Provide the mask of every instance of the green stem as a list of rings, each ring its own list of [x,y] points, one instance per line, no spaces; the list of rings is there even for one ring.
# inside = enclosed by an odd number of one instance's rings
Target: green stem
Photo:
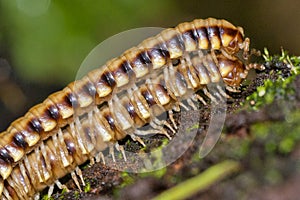
[[[202,173],[192,178],[185,181],[170,189],[165,191],[159,195],[154,198],[153,200],[178,200],[185,199],[189,197],[198,192],[208,188],[212,185],[218,181],[231,174],[237,171],[239,171],[240,167],[240,165],[238,162],[230,160],[226,160],[209,168]]]

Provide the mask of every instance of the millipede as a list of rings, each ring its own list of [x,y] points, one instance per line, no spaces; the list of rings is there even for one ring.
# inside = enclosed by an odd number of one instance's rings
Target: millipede
[[[109,61],[103,66],[90,72],[80,80],[71,83],[62,90],[50,95],[44,102],[33,107],[22,117],[11,123],[7,130],[0,134],[0,199],[28,199],[39,198],[39,192],[49,186],[48,196],[51,196],[55,184],[60,188],[67,188],[58,180],[70,173],[76,184],[80,188],[76,175],[78,175],[83,185],[84,183],[79,165],[89,160],[98,162],[105,159],[101,151],[109,148],[114,161],[114,147],[121,152],[126,161],[126,157],[123,147],[117,143],[127,135],[144,146],[143,140],[139,136],[151,134],[162,134],[171,139],[166,129],[175,132],[177,126],[173,118],[173,111],[178,111],[184,100],[191,108],[197,109],[193,102],[199,101],[206,105],[206,100],[196,92],[201,90],[210,101],[218,101],[218,95],[229,96],[216,83],[224,82],[226,89],[232,92],[239,92],[238,88],[250,69],[263,69],[262,65],[248,62],[252,51],[249,50],[250,40],[244,37],[243,28],[235,26],[225,20],[210,18],[181,23],[175,28],[166,29],[154,37],[148,38],[138,45],[126,51],[120,56]],[[207,89],[207,84],[216,84],[217,95],[210,93]],[[168,112],[170,122],[156,118],[164,112]],[[152,127],[148,130],[141,130],[147,123]]]

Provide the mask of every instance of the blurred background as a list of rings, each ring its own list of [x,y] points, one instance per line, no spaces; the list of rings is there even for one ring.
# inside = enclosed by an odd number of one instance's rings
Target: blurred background
[[[126,30],[141,27],[175,27],[179,22],[190,21],[196,18],[202,18],[213,17],[226,19],[235,25],[242,26],[246,36],[251,38],[251,46],[257,49],[268,48],[271,53],[279,53],[281,46],[292,54],[300,55],[300,0],[275,0],[271,1],[267,0],[235,1],[231,0],[223,1],[212,0],[208,1],[196,0],[153,0],[149,1],[133,0],[113,0],[109,1],[99,0],[0,0],[0,127],[0,131],[4,130],[15,118],[21,116],[33,105],[40,102],[53,92],[63,88],[68,83],[74,80],[77,71],[84,59],[94,47],[109,37]]]

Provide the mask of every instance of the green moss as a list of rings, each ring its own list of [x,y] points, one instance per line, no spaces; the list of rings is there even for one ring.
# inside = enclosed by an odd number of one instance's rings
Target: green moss
[[[59,199],[64,199],[64,194],[68,192],[67,191],[65,187],[61,192]]]
[[[80,197],[80,192],[76,191],[75,190],[74,195],[75,199],[79,199]]]
[[[164,139],[163,138],[162,143],[159,147],[152,150],[151,157],[151,162],[154,168],[161,168],[158,170],[156,170],[148,172],[148,169],[145,169],[144,172],[140,173],[135,177],[131,174],[127,172],[123,172],[121,175],[123,181],[120,187],[122,188],[128,185],[130,185],[134,183],[136,178],[139,177],[139,178],[144,177],[152,177],[161,178],[166,173],[167,169],[164,167],[160,167],[163,162],[163,150],[162,152],[163,147],[167,145],[169,142],[169,140],[168,139]],[[146,151],[147,147],[144,147],[143,150]]]
[[[167,138],[162,140],[162,144],[157,148],[152,151],[151,154],[152,161],[151,162],[154,168],[156,168],[160,170],[155,170],[150,172],[149,173],[147,169],[145,169],[145,172],[140,174],[141,177],[145,177],[150,176],[158,178],[161,178],[166,172],[166,168],[164,167],[161,168],[161,165],[166,162],[164,162],[163,147],[165,147],[169,142],[169,140]]]
[[[262,139],[266,139],[268,136],[268,132],[269,126],[268,122],[264,123],[260,123],[255,125],[254,127],[255,127],[254,129],[256,137]]]
[[[192,131],[192,130],[199,129],[199,124],[194,124],[194,125],[190,127],[186,130],[188,133]]]
[[[42,198],[42,200],[54,200],[54,198],[52,197],[49,198],[48,195],[44,195]]]
[[[299,125],[300,117],[300,112],[298,111],[287,114],[286,119],[289,119],[289,121],[284,121],[268,123],[262,123],[256,124],[251,127],[253,133],[256,138],[256,140],[265,145],[265,153],[273,153],[278,152],[282,154],[287,154],[291,152],[294,148],[297,142],[300,142],[300,123]]]
[[[279,144],[279,151],[283,153],[288,153],[292,151],[295,145],[295,143],[293,139],[291,138],[286,138],[282,140]]]
[[[121,183],[120,188],[122,188],[128,185],[130,185],[134,183],[135,179],[131,176],[130,175],[128,172],[122,172],[121,175],[122,180],[123,178],[122,185]]]
[[[60,194],[59,199],[64,199],[64,194],[68,192],[67,191],[64,187],[64,189],[62,189]],[[54,199],[51,195],[50,199],[47,194],[43,196],[42,199],[45,200],[54,200]]]
[[[272,185],[274,185],[280,182],[282,179],[283,178],[281,173],[277,169],[273,169],[271,168],[267,171],[266,172],[265,178],[268,183]]]
[[[236,137],[231,139],[229,140],[231,141],[227,141],[230,146],[230,148],[227,148],[225,157],[228,156],[233,159],[237,160],[241,160],[243,158],[249,153],[249,149],[251,144],[252,139],[250,138],[246,138],[242,140],[241,139],[241,138]]]
[[[275,152],[275,151],[277,148],[277,144],[275,143],[273,142],[275,141],[271,141],[266,144],[265,145],[265,150],[267,153],[271,153]]]
[[[300,74],[300,57],[294,56],[289,56],[287,51],[282,50],[281,55],[277,55],[271,56],[265,47],[263,57],[265,60],[267,65],[270,65],[270,67],[283,65],[290,70],[290,74],[287,78],[285,73],[284,75],[281,70],[272,69],[272,68],[267,71],[271,77],[278,77],[275,79],[269,79],[265,80],[262,86],[257,87],[257,91],[252,94],[246,98],[245,104],[250,106],[251,109],[258,110],[262,106],[271,104],[275,99],[279,99],[288,100],[294,94],[295,90],[292,86],[293,81],[294,81],[296,76]]]
[[[164,167],[158,170],[156,170],[149,172],[141,173],[140,176],[143,177],[148,177],[148,176],[152,177],[161,178],[166,173],[167,169],[168,168]]]
[[[90,191],[91,190],[91,186],[89,182],[86,181],[86,184],[84,188],[84,192],[86,193]]]

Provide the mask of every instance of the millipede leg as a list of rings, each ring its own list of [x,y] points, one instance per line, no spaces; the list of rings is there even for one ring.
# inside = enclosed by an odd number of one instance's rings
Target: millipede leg
[[[176,130],[178,128],[175,122],[173,115],[173,111],[171,110],[168,111],[169,118],[173,125]]]
[[[116,162],[114,153],[114,149],[113,145],[110,144],[109,147],[109,152],[112,157],[114,163],[115,162]]]
[[[153,122],[161,126],[163,125],[167,126],[174,134],[176,132],[168,122],[164,120],[160,120],[155,117],[153,118]]]
[[[204,105],[208,105],[207,104],[203,98],[204,97],[202,97],[198,94],[194,94],[192,98],[196,101],[198,100],[204,104]]]
[[[100,162],[102,159],[104,166],[105,164],[105,160],[104,156],[102,152],[100,152],[94,157],[96,158],[96,162]]]
[[[78,137],[77,131],[75,127],[76,127],[76,125],[73,121],[71,124],[70,122],[70,127],[71,133],[74,138],[78,144],[80,149],[83,154],[87,154],[87,152],[83,145],[83,143],[81,137]]]
[[[236,57],[229,54],[223,49],[221,49],[222,55],[223,55],[227,58],[231,60],[237,60],[237,58]],[[218,63],[220,62],[216,62],[214,63]],[[214,59],[214,61],[215,61],[215,60]]]
[[[45,182],[50,179],[51,175],[51,165],[48,159],[44,159],[45,161],[46,168],[43,170],[43,174],[45,181]],[[46,158],[47,158],[47,154],[44,142],[42,142],[40,146],[41,152],[43,157]]]
[[[80,186],[79,182],[76,175],[74,171],[72,173],[71,171],[71,176],[75,183],[77,187],[80,191],[81,193],[82,191],[82,190]]]
[[[153,121],[152,121],[148,124],[151,124],[149,125],[155,129],[159,130],[164,129],[162,125],[158,125]]]
[[[27,175],[25,167],[23,162],[20,162],[19,166],[20,166],[21,175],[23,176],[25,184],[23,185],[24,187],[24,191],[25,189],[26,193],[28,193],[32,190],[34,189],[31,187],[31,186],[29,178]],[[27,157],[24,158],[24,159],[25,160]]]
[[[151,121],[149,124],[154,128],[155,128],[155,130],[159,131],[159,134],[163,134],[166,135],[171,141],[171,138],[167,132],[164,128],[163,126],[158,125],[153,122],[155,121]]]
[[[172,109],[173,110],[176,112],[180,112],[180,110],[181,110],[178,102],[176,102]]]
[[[77,166],[75,169],[77,175],[79,176],[83,186],[85,186],[85,181],[84,181],[81,169]]]
[[[38,173],[38,178],[39,180],[37,181],[42,182],[44,181],[42,176],[41,173],[43,172],[40,171],[41,167],[41,164],[39,163],[38,162],[36,168],[37,166],[38,170],[36,170],[37,175]],[[41,160],[40,156],[40,152],[39,148],[35,148],[34,150],[35,156],[37,159]]]
[[[242,49],[243,49],[243,58],[246,60],[248,60],[250,56],[249,52],[250,40],[249,38],[245,38],[244,42],[240,44],[239,48]]]
[[[255,63],[248,63],[250,64],[246,65],[246,69],[248,70],[252,69],[263,70],[265,69],[265,66],[263,64]]]
[[[79,136],[77,136],[78,142],[81,143],[83,151],[84,154],[89,154],[89,152],[91,152],[93,147],[89,148],[90,147],[87,143],[87,141],[83,136],[82,138],[79,134]],[[75,120],[75,126],[77,130],[78,134],[80,132],[83,132],[83,128],[81,122],[78,117]]]
[[[4,188],[2,193],[3,194],[1,195],[6,197],[6,199],[11,200],[13,200],[6,188]]]
[[[18,193],[18,195],[22,200],[24,196],[25,197],[26,197],[25,190],[24,190],[22,185],[20,185],[22,184],[17,182],[18,178],[13,172],[12,176],[8,177],[7,181],[12,188]]]
[[[231,91],[229,92],[237,93],[241,91],[236,88],[228,86],[226,86],[226,90]]]
[[[218,85],[217,84],[217,88],[219,92],[223,97],[228,98],[232,98],[222,89],[224,88],[222,88]]]
[[[214,93],[218,100],[217,104],[218,102],[219,104],[221,100],[222,101],[224,98],[220,92],[219,91],[215,91]]]
[[[94,116],[94,112],[92,109],[88,114],[88,119],[90,127],[92,127],[90,134],[92,145],[95,146],[97,145],[97,142],[95,134],[95,127],[94,122],[95,124],[94,119],[94,118],[93,114]]]
[[[27,194],[32,193],[32,191],[33,189],[31,184],[25,171],[26,171],[24,167],[23,163],[20,163],[20,173],[17,177],[15,173],[12,174],[12,178],[13,178],[15,183],[16,183],[15,187],[13,187],[18,193],[18,195],[22,195],[22,198],[27,199]],[[23,179],[23,180],[19,182],[21,183],[17,183],[17,180],[22,179]],[[20,189],[16,190],[18,186],[18,188]],[[10,180],[9,178],[8,181]]]
[[[168,134],[166,130],[162,129],[160,134],[161,134],[165,135],[170,141],[172,139],[170,135]]]
[[[57,180],[55,182],[56,186],[57,185],[59,189],[63,190],[64,188],[68,193],[69,191],[69,189],[67,188],[68,187],[63,184],[59,182],[61,181]]]
[[[94,157],[90,156],[89,161],[90,159],[90,163],[89,163],[91,166],[95,164],[95,162]]]
[[[130,134],[130,136],[133,140],[134,141],[138,141],[143,147],[147,147],[146,146],[142,139],[136,135],[132,134]]]
[[[39,200],[40,198],[40,193],[36,193],[34,196],[34,200]],[[49,193],[48,195],[49,200],[50,198]]]
[[[137,130],[134,132],[138,135],[146,136],[146,135],[161,134],[166,135],[168,138],[169,139],[171,140],[171,138],[167,132],[163,129],[159,130],[155,129],[150,129],[152,130]]]
[[[127,160],[124,148],[123,146],[118,144],[117,142],[115,145],[116,149],[122,153],[125,163]]]
[[[193,110],[197,110],[197,108],[194,103],[193,103],[191,99],[187,99],[187,103],[191,106]]]
[[[211,94],[208,92],[207,88],[204,88],[203,91],[206,96],[211,99],[212,102],[217,103],[217,101],[215,97]]]
[[[247,69],[246,70],[245,69],[243,73],[240,73],[240,78],[245,79],[247,77],[249,69]],[[246,67],[250,65],[248,65],[245,67],[248,68]]]
[[[251,49],[250,51],[250,55],[254,55],[258,57],[262,56],[261,55],[261,54],[260,50],[255,49]]]
[[[54,188],[54,184],[53,184],[49,186],[48,192],[47,195],[49,199],[53,193]],[[38,199],[39,199],[39,198],[38,197]]]
[[[148,130],[137,130],[139,129],[135,130],[135,134],[143,136],[151,135],[156,133],[159,131],[154,129]]]
[[[67,153],[66,151],[67,151],[62,144],[65,144],[63,140],[63,134],[61,129],[59,129],[57,136],[56,134],[52,136],[54,144],[57,145],[58,149],[57,147],[58,154],[60,157],[64,167],[66,167],[70,165],[70,163],[67,159],[66,157]]]
[[[179,105],[182,107],[187,111],[191,110],[181,102],[179,102]]]
[[[217,57],[215,52],[213,49],[211,52],[211,56],[214,62],[214,63],[218,63]]]

